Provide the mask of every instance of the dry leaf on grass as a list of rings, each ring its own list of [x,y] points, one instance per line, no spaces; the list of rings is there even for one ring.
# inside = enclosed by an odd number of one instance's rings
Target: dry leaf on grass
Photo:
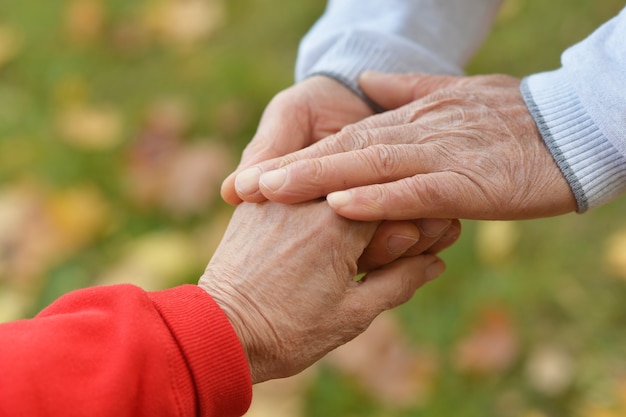
[[[81,149],[98,151],[111,149],[119,144],[122,140],[123,118],[117,110],[111,107],[103,106],[76,106],[65,110],[60,113],[57,120],[57,126],[60,137],[66,142],[76,147]]]
[[[253,387],[253,398],[250,409],[245,415],[247,417],[303,417],[306,415],[305,408],[305,396],[306,392],[314,380],[316,373],[316,367],[313,366],[295,376],[283,379],[273,380],[258,384]]]
[[[176,231],[161,231],[139,237],[127,243],[123,251],[123,256],[97,279],[98,284],[105,285],[125,283],[132,283],[148,291],[161,290],[181,283],[192,272],[202,266],[201,261],[196,257],[197,252],[195,244],[191,238],[185,233]]]
[[[438,371],[438,362],[436,357],[431,351],[411,346],[404,336],[392,312],[386,312],[377,317],[366,331],[352,341],[330,353],[327,357],[326,361],[347,375],[353,376],[358,382],[372,397],[392,408],[403,408],[421,404],[428,400],[435,379]]]
[[[221,0],[162,0],[149,8],[147,14],[147,27],[151,28],[163,42],[183,46],[189,46],[206,39],[224,24],[225,16],[224,6]]]
[[[158,161],[129,165],[127,179],[130,197],[141,206],[156,206],[164,209],[175,217],[183,217],[203,213],[215,200],[219,193],[219,186],[232,167],[230,150],[218,143],[206,141],[202,143],[196,143],[178,147],[162,154],[162,158]]]
[[[78,186],[50,194],[46,203],[46,209],[53,227],[57,231],[59,250],[66,253],[71,253],[84,246],[90,242],[108,227],[110,219],[110,208],[104,196],[92,185]]]
[[[179,217],[201,213],[213,203],[219,194],[219,188],[222,181],[230,171],[231,165],[231,155],[229,150],[224,146],[218,143],[206,141],[202,143],[191,144],[181,148],[172,158],[172,163],[164,173],[165,181],[161,199],[162,207],[173,215]]]
[[[28,186],[16,185],[0,191],[0,280],[8,282],[14,287],[23,289],[36,286],[43,273],[58,256],[56,232],[46,212],[45,194],[43,190],[35,186]]]
[[[623,279],[626,280],[626,229],[622,229],[609,236],[606,242],[606,248],[604,258],[606,267],[611,274]]]
[[[65,16],[65,29],[70,41],[80,44],[87,43],[97,38],[101,33],[104,27],[106,11],[102,0],[72,0],[66,5]]]
[[[0,69],[16,57],[22,48],[22,44],[20,34],[16,29],[6,26],[0,25]]]
[[[139,205],[145,207],[160,207],[176,217],[183,217],[203,213],[215,200],[219,193],[219,185],[232,168],[232,155],[230,149],[219,142],[206,139],[185,143],[182,138],[190,122],[190,116],[185,105],[173,100],[157,104],[149,113],[144,126],[136,141],[131,146],[126,163],[127,169],[126,181],[130,198]]]
[[[542,393],[549,396],[555,396],[563,393],[571,386],[574,376],[574,361],[570,354],[564,349],[558,346],[544,345],[537,348],[531,352],[526,365],[526,376],[531,385],[537,390]]]
[[[0,286],[0,323],[4,323],[24,318],[28,311],[32,306],[34,300],[29,294],[19,291],[15,288]]]
[[[519,238],[519,232],[517,224],[514,222],[492,221],[488,222],[477,222],[476,239],[476,248],[478,255],[483,262],[489,265],[499,265],[505,263],[512,257]]]
[[[50,191],[38,186],[16,185],[9,189],[5,189],[0,192],[0,278],[27,286],[38,280],[50,266],[69,256],[77,250],[87,245],[104,230],[108,223],[109,209],[104,199],[92,186],[79,186],[65,190]]]
[[[470,332],[457,343],[455,354],[455,362],[458,369],[463,372],[478,375],[496,374],[504,371],[511,367],[518,356],[519,346],[518,335],[507,310],[502,307],[493,307],[483,310],[473,323]]]

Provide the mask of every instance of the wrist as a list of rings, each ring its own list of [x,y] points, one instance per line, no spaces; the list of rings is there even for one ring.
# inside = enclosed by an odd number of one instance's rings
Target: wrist
[[[268,349],[264,347],[264,342],[271,330],[261,314],[254,314],[255,309],[251,299],[242,295],[232,286],[225,288],[215,283],[226,282],[232,282],[227,279],[218,279],[211,270],[207,269],[197,285],[208,293],[225,315],[240,343],[245,355],[253,384],[268,380],[266,368],[269,362],[265,353]]]
[[[338,84],[342,86],[351,92],[368,106],[376,113],[381,113],[386,110],[371,99],[360,89],[357,82],[354,82],[338,73],[336,73],[329,71],[319,71],[310,75],[309,78],[318,77],[322,77],[330,79],[334,81]]]

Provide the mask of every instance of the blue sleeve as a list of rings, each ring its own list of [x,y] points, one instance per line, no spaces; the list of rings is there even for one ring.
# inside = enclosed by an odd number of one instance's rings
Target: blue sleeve
[[[364,70],[398,73],[419,72],[450,74],[461,74],[463,67],[478,47],[489,30],[501,0],[450,0],[446,1],[416,0],[329,0],[325,12],[302,40],[300,45],[296,67],[296,81],[301,80],[315,74],[325,74],[340,81],[360,95],[357,79]]]
[[[620,14],[600,27],[586,39],[565,51],[562,57],[562,67],[554,71],[530,75],[523,80],[522,93],[547,145],[574,192],[578,205],[578,211],[582,212],[604,204],[626,192],[626,8]]]

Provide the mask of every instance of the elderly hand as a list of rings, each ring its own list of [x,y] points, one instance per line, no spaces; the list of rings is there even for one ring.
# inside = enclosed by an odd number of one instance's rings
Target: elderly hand
[[[563,214],[577,209],[573,193],[545,145],[520,93],[518,79],[499,75],[467,77],[424,75],[396,75],[368,74],[361,79],[361,87],[371,99],[384,107],[397,109],[367,119],[344,129],[339,133],[297,153],[262,163],[240,175],[243,180],[256,177],[261,192],[271,200],[287,203],[299,202],[326,195],[329,203],[339,214],[356,220],[402,219],[429,217],[489,219],[525,219]],[[253,191],[252,183],[241,187]]]
[[[275,96],[265,110],[256,134],[244,151],[238,169],[223,182],[221,191],[224,199],[233,205],[242,202],[237,193],[245,195],[248,202],[264,201],[265,197],[260,193],[256,182],[254,182],[254,192],[235,188],[235,180],[240,172],[251,165],[300,150],[328,136],[337,132],[345,126],[363,119],[373,114],[373,110],[349,89],[331,78],[323,76],[314,76],[287,89]],[[385,223],[381,225],[359,262],[359,270],[365,270],[388,263],[400,257],[412,256],[427,251],[436,253],[453,243],[460,235],[460,225],[457,220],[435,219],[423,219],[397,223]]]
[[[238,169],[223,182],[221,192],[225,201],[231,204],[237,204],[242,201],[236,193],[241,192],[249,202],[266,200],[260,193],[251,193],[244,189],[240,191],[235,188],[235,179],[242,170],[256,163],[291,153],[306,147],[329,135],[336,133],[346,125],[353,123],[373,114],[373,110],[348,88],[331,78],[323,76],[313,76],[277,94],[266,107],[255,135],[244,151]]]
[[[404,258],[370,272],[358,282],[354,280],[357,270],[357,262],[374,233],[378,223],[354,222],[338,216],[323,202],[314,202],[297,205],[282,205],[266,202],[259,204],[242,204],[238,206],[222,241],[199,283],[216,301],[226,313],[241,341],[249,361],[253,382],[257,383],[268,379],[285,377],[299,372],[336,347],[350,340],[366,329],[372,320],[382,311],[406,302],[420,286],[442,273],[445,264],[433,254]]]

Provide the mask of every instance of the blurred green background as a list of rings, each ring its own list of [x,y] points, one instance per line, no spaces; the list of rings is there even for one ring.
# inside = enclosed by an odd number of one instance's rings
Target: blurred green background
[[[232,209],[219,200],[218,184],[236,165],[240,152],[253,135],[263,108],[274,94],[292,83],[297,42],[324,9],[323,1],[282,2],[275,0],[62,0],[54,1],[0,1],[0,322],[28,317],[65,292],[85,286],[130,281],[152,290],[197,280],[221,236]],[[532,417],[565,416],[614,417],[626,415],[626,202],[623,198],[588,214],[524,222],[464,222],[463,238],[443,255],[449,267],[445,275],[419,292],[412,301],[374,323],[369,335],[333,355],[305,375],[257,389],[250,416],[382,416]],[[468,67],[468,73],[506,73],[518,76],[558,67],[560,52],[617,13],[626,3],[615,0],[509,0],[504,3],[488,39]]]

